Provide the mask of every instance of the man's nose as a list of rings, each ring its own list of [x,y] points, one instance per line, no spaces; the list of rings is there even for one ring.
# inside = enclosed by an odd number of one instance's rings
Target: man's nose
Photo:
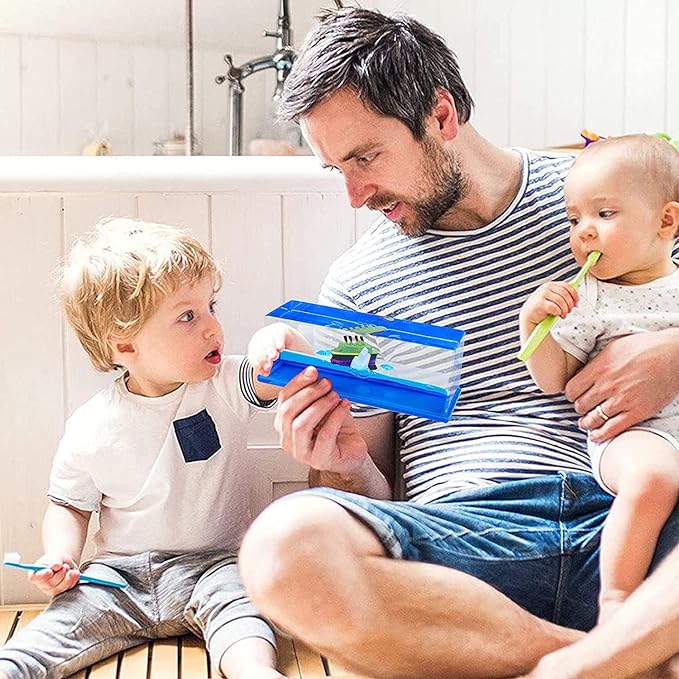
[[[375,186],[354,177],[346,176],[345,174],[345,187],[352,208],[356,209],[361,207],[376,194],[377,190]]]

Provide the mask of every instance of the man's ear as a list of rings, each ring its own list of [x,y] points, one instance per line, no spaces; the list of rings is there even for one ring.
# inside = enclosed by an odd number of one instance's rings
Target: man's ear
[[[446,90],[437,87],[435,95],[435,100],[432,112],[432,117],[437,126],[437,130],[445,142],[454,139],[459,134],[459,124],[455,102],[451,94]]]
[[[679,237],[679,202],[675,201],[670,201],[663,206],[662,211],[661,223],[658,230],[659,237],[673,240]]]

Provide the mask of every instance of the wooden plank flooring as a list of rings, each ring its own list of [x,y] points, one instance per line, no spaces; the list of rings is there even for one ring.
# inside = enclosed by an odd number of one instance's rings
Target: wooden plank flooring
[[[123,652],[77,673],[70,679],[210,679],[219,675],[210,668],[209,658],[202,641],[194,637],[189,636],[150,642]],[[290,679],[325,679],[330,676],[340,679],[362,679],[338,666],[326,661],[317,653],[299,641],[278,637],[279,670]],[[39,614],[43,605],[24,605],[20,607],[0,606],[0,644],[4,642]]]

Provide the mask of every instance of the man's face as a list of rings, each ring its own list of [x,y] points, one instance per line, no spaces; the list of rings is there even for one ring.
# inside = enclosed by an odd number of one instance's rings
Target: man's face
[[[313,108],[310,114],[301,120],[302,133],[324,167],[339,169],[344,177],[347,193],[352,207],[358,208],[364,205],[371,209],[380,211],[407,235],[418,236],[435,227],[442,216],[464,196],[468,184],[455,156],[445,149],[436,134],[436,122],[433,116],[427,121],[424,138],[420,141],[416,140],[407,126],[395,118],[386,117],[367,109],[353,91],[344,88]]]

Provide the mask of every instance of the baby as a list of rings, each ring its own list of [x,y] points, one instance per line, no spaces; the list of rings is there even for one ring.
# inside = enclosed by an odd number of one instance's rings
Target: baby
[[[662,139],[643,135],[630,135],[596,142],[583,151],[572,166],[565,183],[566,208],[571,227],[571,250],[581,266],[591,251],[602,252],[579,292],[565,282],[545,283],[527,299],[520,312],[520,328],[523,343],[547,314],[562,317],[526,364],[537,385],[546,393],[560,392],[581,366],[619,336],[679,328],[679,275],[675,241],[679,233],[679,151]],[[616,496],[602,534],[600,620],[606,619],[643,580],[651,562],[659,533],[679,497],[679,397],[652,419],[633,427],[613,438],[606,437],[606,427],[590,437],[589,444],[593,472],[603,488]],[[596,410],[604,426],[624,409],[624,393],[617,400],[599,404]]]

